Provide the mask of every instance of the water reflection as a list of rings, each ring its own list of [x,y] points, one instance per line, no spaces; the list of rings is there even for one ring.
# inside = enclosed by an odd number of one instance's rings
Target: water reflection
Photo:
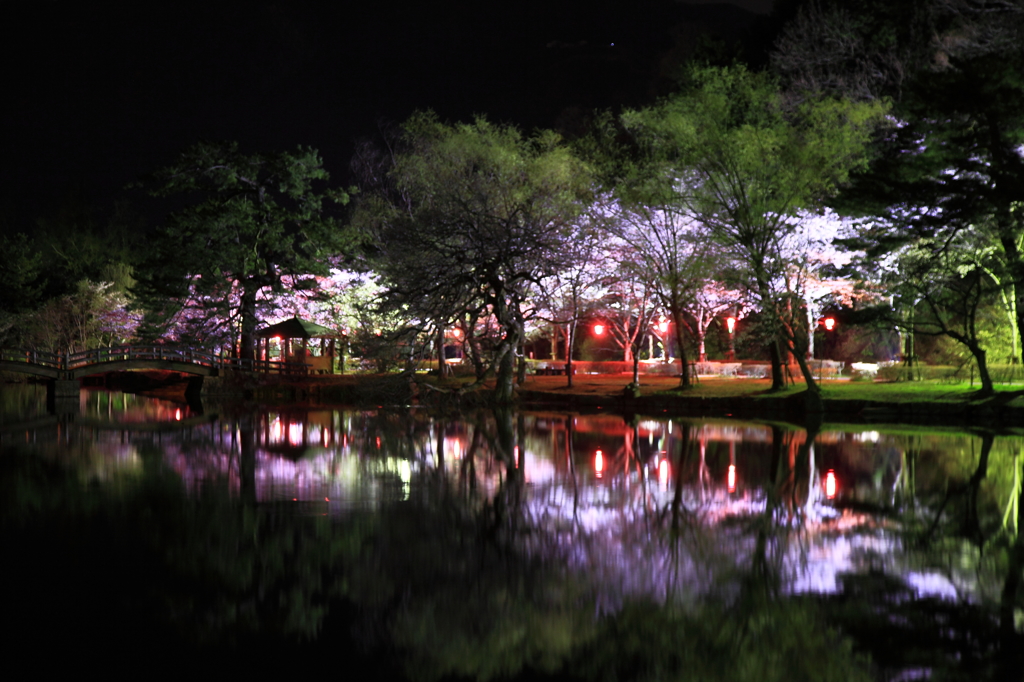
[[[5,411],[0,444],[73,466],[79,480],[97,486],[169,472],[197,504],[218,490],[247,509],[273,510],[290,518],[325,517],[347,530],[352,518],[380,514],[372,542],[352,548],[343,593],[368,608],[392,609],[390,635],[414,652],[416,664],[443,674],[481,675],[510,627],[548,632],[519,640],[518,665],[537,666],[546,655],[553,671],[636,615],[667,629],[692,627],[697,616],[725,632],[736,625],[708,609],[759,617],[783,627],[819,628],[817,617],[800,605],[810,596],[828,605],[831,617],[849,631],[905,620],[920,638],[956,627],[922,620],[921,613],[972,614],[975,639],[954,646],[948,660],[994,661],[997,631],[1014,642],[1021,624],[1021,435],[820,427],[699,419],[626,419],[612,415],[488,412],[436,418],[423,410],[282,409],[205,414],[185,406],[114,394],[84,392],[80,414],[50,423],[31,412],[20,422]],[[885,648],[871,651],[878,664],[891,673],[918,665]],[[464,657],[474,627],[492,633],[478,656]],[[647,603],[676,605],[682,615],[644,610]],[[538,593],[530,576],[539,564],[549,567]],[[448,622],[448,635],[424,630],[429,619]],[[889,638],[911,649],[920,644],[901,631]],[[481,626],[482,613],[506,620]],[[515,666],[489,672],[500,678]],[[460,603],[458,615],[440,613]]]

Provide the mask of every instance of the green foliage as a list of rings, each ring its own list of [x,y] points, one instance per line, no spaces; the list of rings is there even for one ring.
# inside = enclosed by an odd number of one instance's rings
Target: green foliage
[[[777,601],[740,609],[720,604],[705,604],[691,614],[679,608],[640,602],[628,604],[619,612],[604,619],[597,635],[579,655],[573,668],[582,680],[728,680],[732,681],[809,680],[871,680],[868,667],[863,659],[853,653],[851,643],[823,623],[823,618],[811,605],[788,601]]]
[[[198,342],[233,343],[239,330],[243,355],[252,353],[252,334],[257,324],[260,298],[283,292],[285,276],[297,278],[328,274],[331,259],[353,246],[349,236],[326,211],[326,203],[345,204],[349,196],[341,190],[320,190],[315,187],[329,178],[316,151],[308,148],[273,154],[242,154],[235,143],[216,144],[200,143],[186,150],[174,164],[157,172],[144,183],[154,197],[178,197],[188,204],[172,213],[154,236],[136,287],[147,313],[146,334],[159,335],[176,321],[185,328],[178,331]]]
[[[457,319],[493,314],[502,333],[495,353],[499,370],[498,392],[504,401],[511,398],[513,353],[524,331],[523,305],[533,283],[557,270],[565,258],[565,243],[590,191],[588,170],[551,131],[527,137],[512,127],[492,124],[480,117],[471,123],[447,125],[430,113],[419,113],[406,122],[398,140],[386,183],[367,192],[356,219],[372,240],[376,256],[373,266],[382,276],[386,291],[381,301],[382,309],[399,310],[422,326],[444,326]]]
[[[18,234],[0,236],[0,247],[4,255],[0,265],[0,311],[11,314],[31,309],[40,299],[45,281],[44,276],[44,263],[43,254],[33,246],[25,234]]]
[[[28,347],[57,353],[74,352],[101,346],[119,345],[128,341],[134,335],[135,321],[127,312],[129,298],[123,290],[119,290],[113,282],[93,282],[81,279],[73,293],[50,299],[31,314],[23,315],[18,338]]]
[[[802,290],[792,288],[804,278],[792,276],[806,268],[808,246],[796,239],[802,211],[812,210],[848,180],[850,173],[866,164],[866,143],[887,110],[879,102],[857,103],[837,98],[817,98],[795,103],[786,100],[771,77],[737,66],[725,68],[692,68],[684,91],[648,109],[623,113],[622,124],[647,162],[642,166],[624,166],[625,180],[636,200],[671,206],[679,214],[699,224],[732,263],[738,280],[761,309],[767,337],[784,341],[800,363],[806,351],[806,315],[802,313]],[[809,387],[814,382],[805,371]]]
[[[330,599],[345,595],[344,566],[361,552],[365,527],[357,522],[340,525],[318,517],[304,518],[277,514],[272,508],[247,506],[216,484],[203,490],[201,505],[189,500],[179,480],[158,469],[130,472],[102,482],[86,471],[81,456],[68,468],[38,455],[5,450],[0,475],[2,498],[0,531],[7,542],[17,542],[23,551],[6,565],[10,575],[39,593],[24,616],[35,618],[61,613],[59,628],[69,628],[88,641],[101,613],[101,632],[120,631],[147,647],[179,645],[185,653],[197,645],[210,646],[243,642],[255,636],[274,635],[286,640],[310,639],[319,632]],[[73,569],[68,566],[68,556],[76,557]],[[159,457],[150,451],[142,457]]]
[[[853,187],[841,197],[844,209],[872,216],[869,227],[850,245],[867,253],[864,266],[868,272],[889,253],[922,247],[935,252],[968,248],[975,266],[995,285],[983,304],[996,297],[1005,308],[1011,352],[1021,356],[1020,331],[1024,324],[1024,218],[1019,207],[1024,206],[1024,78],[1024,7],[1018,2],[996,3],[926,2],[915,5],[914,31],[888,14],[874,14],[868,3],[858,3],[847,11],[849,44],[866,44],[876,40],[875,34],[892,34],[889,55],[898,55],[898,87],[884,90],[893,97],[893,115],[899,122],[877,141],[870,171],[856,175]],[[958,277],[951,277],[935,286],[936,294],[966,300],[972,294],[957,289]],[[837,50],[822,48],[818,61],[841,65]],[[833,27],[837,13],[819,15],[819,25]],[[808,60],[804,66],[813,71],[816,67]]]

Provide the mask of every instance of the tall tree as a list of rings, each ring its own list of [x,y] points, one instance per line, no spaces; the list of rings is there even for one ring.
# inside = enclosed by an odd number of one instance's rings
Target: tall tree
[[[565,343],[565,350],[567,385],[573,386],[573,351],[575,347],[579,323],[594,307],[604,292],[602,286],[612,262],[612,258],[606,247],[606,234],[598,229],[597,224],[592,220],[585,218],[572,227],[573,238],[564,243],[564,266],[543,278],[536,289],[537,316],[561,330]],[[557,343],[557,331],[552,341]]]
[[[187,205],[172,212],[165,223],[154,233],[149,254],[140,270],[137,291],[147,312],[148,334],[160,333],[176,320],[191,318],[188,325],[205,331],[192,341],[233,346],[242,358],[252,358],[260,297],[283,290],[283,277],[290,275],[299,286],[314,285],[313,275],[328,275],[329,259],[353,245],[349,236],[324,209],[327,201],[344,205],[349,197],[344,191],[314,188],[329,179],[317,152],[309,147],[275,154],[243,154],[236,143],[200,143],[186,150],[174,164],[155,173],[144,184],[154,196],[174,197]]]
[[[445,124],[431,113],[417,113],[405,123],[393,157],[387,187],[366,195],[364,218],[377,255],[375,267],[382,274],[387,290],[382,300],[386,307],[402,309],[422,322],[447,322],[486,312],[493,315],[499,328],[493,363],[497,370],[496,400],[503,403],[513,400],[515,355],[524,334],[524,306],[535,284],[566,266],[566,246],[589,194],[588,169],[560,141],[556,134],[544,131],[528,138],[512,127],[491,124],[480,117],[471,123]]]
[[[1024,355],[1024,348],[1016,345],[1024,326],[1024,80],[1024,5],[1021,0],[927,0],[914,4],[912,15],[899,18],[887,11],[875,12],[880,3],[863,0],[844,7],[830,1],[817,11],[805,11],[780,43],[774,62],[793,87],[820,92],[839,92],[865,98],[892,97],[892,114],[899,123],[880,137],[870,171],[854,175],[853,191],[845,193],[842,209],[877,216],[887,229],[874,229],[854,246],[864,249],[869,260],[915,244],[952,243],[964,240],[981,248],[987,244],[999,252],[999,258],[988,258],[984,267],[990,280],[998,282],[1007,312],[1014,321],[1011,345]],[[852,61],[843,56],[852,50],[869,53],[894,65],[890,70],[872,70],[864,60]],[[820,41],[827,34],[836,40]]]
[[[645,203],[658,201],[656,196],[621,188],[626,203],[611,208],[609,225],[618,238],[630,246],[635,258],[622,266],[634,270],[634,277],[649,282],[661,306],[672,318],[672,327],[681,364],[680,387],[690,387],[692,380],[686,347],[685,329],[694,332],[687,315],[692,309],[699,289],[718,274],[718,260],[708,234],[702,233],[701,225],[679,211],[676,204]]]
[[[972,356],[978,369],[982,395],[993,394],[994,386],[988,369],[987,352],[981,342],[982,312],[987,304],[994,300],[995,283],[986,274],[982,255],[962,238],[970,235],[960,235],[953,244],[922,239],[902,250],[895,260],[896,268],[888,273],[888,287],[901,301],[901,307],[916,307],[914,314],[893,320],[898,326],[915,335],[946,336],[961,344]]]
[[[865,163],[865,146],[885,107],[873,102],[858,104],[838,98],[810,98],[795,104],[785,99],[771,77],[737,66],[725,68],[691,68],[683,92],[648,109],[624,113],[622,123],[649,156],[663,160],[657,178],[673,195],[676,208],[708,228],[717,244],[743,272],[743,276],[770,326],[769,337],[778,340],[796,359],[810,392],[816,397],[819,391],[805,358],[807,347],[806,314],[795,314],[803,309],[802,294],[787,288],[785,275],[792,262],[784,249],[786,238],[797,229],[801,211],[815,206],[847,179],[850,172]],[[780,357],[773,354],[773,387],[783,386]]]

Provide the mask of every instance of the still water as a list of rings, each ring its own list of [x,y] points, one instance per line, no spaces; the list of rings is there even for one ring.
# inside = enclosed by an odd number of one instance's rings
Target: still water
[[[1020,434],[825,424],[811,431],[791,424],[597,414],[486,411],[440,416],[423,409],[201,407],[102,391],[83,391],[77,413],[48,415],[41,387],[6,385],[0,407],[3,524],[11,621],[22,623],[16,650],[35,653],[44,667],[71,651],[115,651],[116,665],[185,665],[211,657],[258,670],[275,663],[312,671],[341,656],[343,669],[372,669],[375,679],[1020,679],[1023,602],[1019,585],[1024,554],[1020,536],[1024,436]]]

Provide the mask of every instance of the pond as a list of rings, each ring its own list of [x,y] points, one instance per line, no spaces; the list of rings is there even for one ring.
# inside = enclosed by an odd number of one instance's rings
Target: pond
[[[218,659],[238,671],[265,672],[271,664],[298,671],[373,669],[375,679],[677,679],[681,680],[1020,679],[1024,550],[1020,535],[1024,435],[1019,430],[1003,433],[828,424],[807,428],[785,423],[529,411],[481,411],[442,415],[420,408],[193,406],[117,393],[84,390],[77,412],[49,415],[42,387],[4,385],[0,407],[1,477],[9,621],[21,624],[9,650],[33,657],[39,669],[68,665],[70,655],[102,656],[111,671],[143,665],[170,668]]]

